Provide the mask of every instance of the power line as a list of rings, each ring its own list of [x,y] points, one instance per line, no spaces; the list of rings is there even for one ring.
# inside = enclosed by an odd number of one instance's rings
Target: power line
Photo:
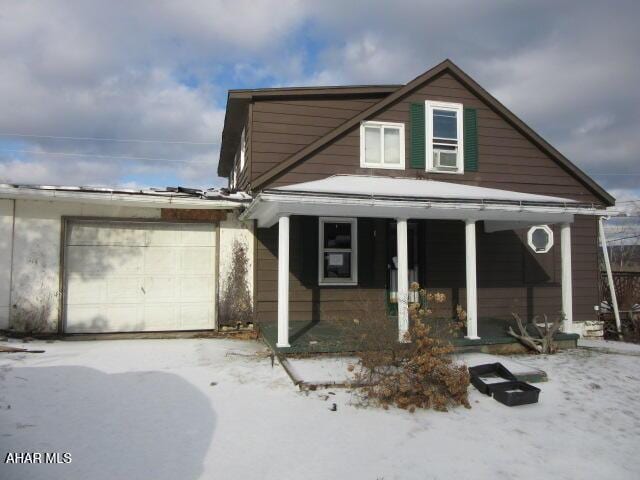
[[[189,164],[196,163],[208,164],[211,161],[186,160],[182,160],[163,158],[137,157],[138,156],[119,156],[100,154],[89,154],[65,152],[32,151],[28,150],[12,149],[0,149],[0,151],[22,153],[41,155],[51,155],[70,156],[83,157],[106,158],[125,160],[153,161],[160,162],[189,163]]]
[[[613,242],[627,239],[636,238],[640,237],[640,234],[635,234],[637,235],[632,235],[618,238],[614,239],[608,239],[607,242]]]
[[[107,141],[131,143],[152,143],[175,144],[200,145],[220,145],[220,142],[199,142],[189,141],[167,140],[145,139],[123,139],[99,137],[81,137],[65,136],[43,135],[30,134],[10,133],[6,133],[0,132],[0,136],[11,137],[41,138],[52,139],[72,140],[91,141]]]

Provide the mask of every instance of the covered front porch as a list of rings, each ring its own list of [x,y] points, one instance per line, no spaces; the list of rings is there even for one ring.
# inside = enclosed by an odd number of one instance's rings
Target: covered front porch
[[[568,199],[427,180],[339,175],[327,179],[262,191],[244,214],[244,218],[257,220],[258,232],[271,232],[272,242],[269,251],[274,263],[261,267],[260,258],[256,269],[276,270],[275,282],[262,281],[264,290],[258,292],[261,301],[274,305],[274,319],[258,317],[265,340],[280,352],[347,351],[351,348],[327,315],[306,315],[309,310],[322,309],[322,294],[331,292],[334,318],[340,315],[339,303],[347,305],[363,293],[385,300],[381,308],[397,326],[397,338],[401,341],[409,327],[408,305],[413,301],[409,287],[413,280],[432,290],[444,289],[466,310],[466,332],[453,342],[460,347],[514,343],[506,334],[512,295],[521,314],[530,320],[535,313],[564,314],[564,334],[572,333],[573,307],[571,228],[575,215],[600,215],[603,211]],[[539,226],[549,245],[529,238],[531,252],[523,244],[522,232],[533,226]],[[550,251],[555,231],[557,244],[550,256],[536,258],[536,253],[545,254]],[[438,264],[447,255],[453,266],[448,271]],[[272,298],[268,286],[276,283]],[[344,311],[346,320],[352,314]]]
[[[289,326],[289,347],[281,347],[277,346],[278,336],[278,327],[276,323],[265,323],[260,326],[260,334],[271,350],[279,354],[301,355],[326,353],[330,354],[347,354],[359,350],[359,343],[344,335],[344,327],[333,322],[292,320]],[[490,318],[480,317],[478,324],[478,332],[479,338],[473,339],[463,337],[451,339],[457,350],[470,351],[479,351],[487,353],[515,353],[525,350],[516,340],[505,333],[507,326],[511,325],[515,329],[515,321],[496,318]],[[580,335],[561,332],[556,335],[556,340],[561,348],[574,348]]]

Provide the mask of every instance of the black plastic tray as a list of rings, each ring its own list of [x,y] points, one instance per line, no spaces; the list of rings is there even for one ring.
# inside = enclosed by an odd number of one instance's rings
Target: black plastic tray
[[[490,386],[497,384],[498,383],[486,383],[479,377],[493,376],[504,379],[506,381],[513,382],[517,381],[516,376],[500,363],[492,363],[490,364],[485,364],[469,367],[470,379],[471,383],[482,393],[491,396]]]
[[[514,406],[537,403],[539,398],[540,389],[524,382],[516,381],[511,382],[505,382],[490,384],[488,388],[494,399],[508,406]]]

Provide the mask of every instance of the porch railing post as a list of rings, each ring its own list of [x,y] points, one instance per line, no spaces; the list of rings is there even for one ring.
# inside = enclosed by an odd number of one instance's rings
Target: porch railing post
[[[278,242],[278,309],[278,329],[277,348],[290,347],[289,340],[289,247],[290,219],[288,215],[280,215],[278,222],[279,229]]]
[[[565,317],[563,328],[563,332],[571,333],[573,325],[572,292],[572,263],[571,240],[571,231],[569,223],[563,223],[560,228],[561,238],[561,284],[562,306],[562,311]]]
[[[408,281],[408,245],[407,220],[398,218],[397,221],[397,272],[398,270],[397,291],[398,319],[398,333],[400,341],[404,341],[409,327],[408,300],[408,292],[409,288]]]
[[[467,316],[467,333],[466,338],[471,339],[479,339],[478,332],[477,286],[476,271],[476,229],[475,220],[465,220],[465,249],[466,271],[466,292],[467,306],[466,310]]]

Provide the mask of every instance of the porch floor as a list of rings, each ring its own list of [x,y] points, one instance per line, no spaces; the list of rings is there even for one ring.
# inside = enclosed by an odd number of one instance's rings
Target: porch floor
[[[291,354],[296,355],[318,353],[348,353],[356,350],[356,344],[343,338],[344,331],[331,322],[290,321],[290,348],[280,348],[276,346],[277,340],[277,322],[260,324],[260,334],[273,351],[280,354]],[[459,338],[452,340],[457,351],[480,351],[488,353],[516,353],[524,350],[516,339],[507,335],[506,331],[509,321],[495,318],[479,318],[478,327],[480,339],[474,340]],[[579,334],[557,333],[555,339],[561,348],[576,347]]]

